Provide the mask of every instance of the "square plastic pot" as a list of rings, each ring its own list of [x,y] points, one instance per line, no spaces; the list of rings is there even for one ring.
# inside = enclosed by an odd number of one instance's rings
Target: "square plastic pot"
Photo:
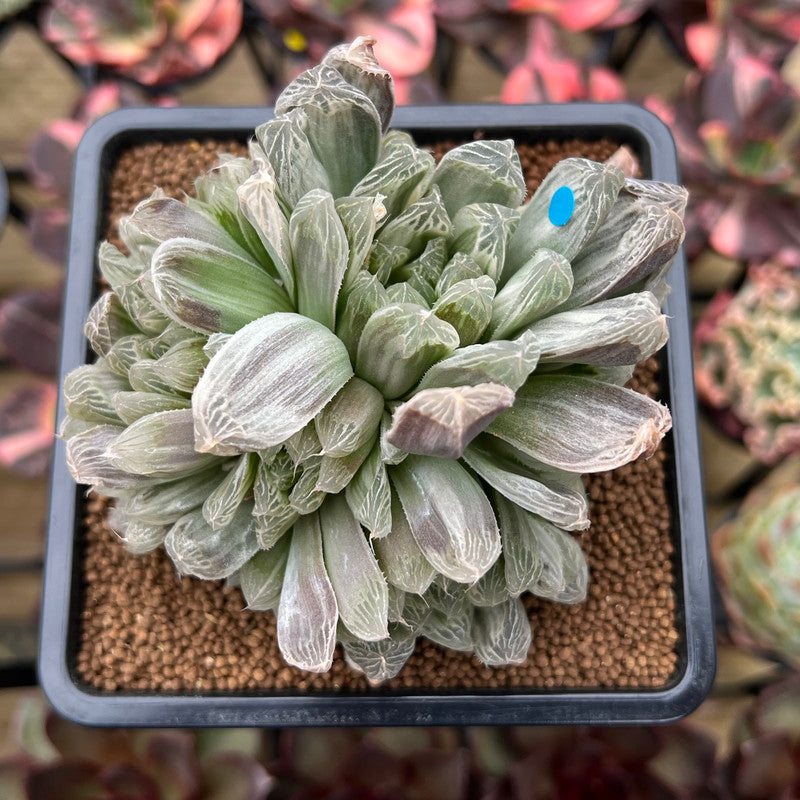
[[[679,639],[677,668],[670,684],[658,689],[549,690],[519,689],[438,693],[405,692],[357,695],[264,693],[102,693],[83,684],[75,671],[80,609],[80,543],[85,487],[76,486],[66,469],[63,442],[56,443],[51,486],[39,668],[41,684],[56,709],[70,719],[92,725],[203,726],[389,725],[634,724],[672,721],[691,712],[709,692],[715,670],[714,635],[693,380],[685,260],[680,253],[671,272],[672,292],[667,304],[670,338],[663,357],[662,386],[675,423],[670,436],[669,492],[672,502],[675,585]],[[129,109],[104,117],[87,132],[76,154],[60,377],[90,359],[82,325],[96,294],[95,251],[102,234],[105,188],[117,155],[130,145],[195,138],[247,138],[270,114],[263,109],[208,108],[200,109]],[[393,125],[410,131],[420,143],[469,138],[479,129],[489,138],[509,138],[530,143],[576,137],[592,141],[605,136],[636,151],[646,178],[677,182],[676,151],[669,131],[655,116],[637,106],[577,104],[560,106],[456,106],[397,109]],[[65,413],[59,404],[58,419]]]

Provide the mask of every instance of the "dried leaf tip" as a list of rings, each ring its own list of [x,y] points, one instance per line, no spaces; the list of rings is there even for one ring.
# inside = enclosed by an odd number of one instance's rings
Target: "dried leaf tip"
[[[468,444],[504,410],[512,406],[515,398],[514,391],[499,383],[483,383],[473,386],[468,386],[425,389],[397,408],[394,414],[392,426],[386,437],[389,443],[409,453],[450,458],[460,458]]]

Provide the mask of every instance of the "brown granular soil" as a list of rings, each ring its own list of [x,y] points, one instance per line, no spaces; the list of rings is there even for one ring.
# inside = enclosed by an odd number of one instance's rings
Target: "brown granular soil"
[[[562,688],[661,688],[672,680],[678,663],[670,505],[667,474],[669,456],[664,446],[651,458],[587,478],[593,526],[578,537],[590,563],[590,590],[585,602],[570,607],[527,597],[526,602],[534,632],[529,657],[523,665],[489,669],[467,654],[446,650],[423,639],[401,673],[378,690],[371,689],[364,678],[350,670],[338,654],[328,674],[309,674],[285,665],[277,648],[275,618],[271,613],[246,611],[238,588],[179,576],[163,550],[143,556],[131,556],[105,523],[109,501],[92,495],[86,502],[83,538],[83,600],[75,668],[80,680],[100,691],[216,692],[221,691],[290,693],[294,690],[353,692],[420,690]],[[194,141],[168,144],[152,143],[131,148],[121,155],[113,171],[108,206],[109,234],[119,218],[159,185],[174,197],[191,192],[193,177],[212,166],[218,152],[247,152],[239,142]],[[519,146],[519,152],[530,191],[559,159],[575,155],[605,160],[616,145],[607,141],[591,143],[576,141]],[[658,361],[654,357],[638,368],[631,385],[652,396],[659,396]],[[431,148],[440,156],[450,143]]]

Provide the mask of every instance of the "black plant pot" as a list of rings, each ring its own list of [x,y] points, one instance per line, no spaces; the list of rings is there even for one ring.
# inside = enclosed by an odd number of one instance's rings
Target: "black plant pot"
[[[672,680],[661,689],[525,689],[425,693],[417,691],[352,694],[287,692],[185,693],[102,692],[84,685],[76,673],[75,658],[79,640],[81,525],[85,507],[84,488],[75,485],[66,469],[63,442],[56,444],[51,489],[39,669],[42,686],[59,713],[77,721],[98,725],[204,726],[532,724],[665,722],[685,716],[704,700],[715,673],[714,631],[693,383],[685,260],[680,253],[671,274],[672,292],[667,305],[670,339],[662,358],[662,389],[675,423],[669,438],[667,475],[672,506],[678,661]],[[89,129],[77,152],[60,377],[89,359],[82,325],[96,293],[95,251],[102,234],[106,188],[116,156],[127,147],[151,141],[176,141],[190,138],[245,139],[268,115],[264,109],[129,109],[110,114]],[[676,152],[669,131],[657,118],[637,106],[576,104],[563,106],[458,106],[398,109],[393,125],[410,131],[420,143],[470,138],[477,129],[491,138],[509,137],[526,142],[580,138],[591,142],[605,136],[636,151],[646,178],[677,182]]]

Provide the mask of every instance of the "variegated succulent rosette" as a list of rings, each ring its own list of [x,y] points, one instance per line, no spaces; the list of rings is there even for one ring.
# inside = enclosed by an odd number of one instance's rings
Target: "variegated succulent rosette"
[[[653,452],[672,422],[665,406],[624,387],[636,364],[663,346],[668,334],[660,305],[668,291],[664,276],[683,238],[683,188],[628,178],[614,165],[569,158],[554,168],[525,206],[525,184],[513,141],[474,141],[449,151],[439,163],[405,133],[387,130],[394,106],[391,78],[372,57],[372,40],[364,37],[330,51],[321,65],[297,77],[277,100],[274,118],[257,129],[248,158],[228,157],[196,182],[196,198],[181,202],[155,192],[118,225],[127,254],[104,242],[99,249],[99,268],[111,288],[92,308],[85,331],[98,360],[70,372],[64,384],[67,463],[75,479],[116,500],[112,524],[134,554],[163,546],[180,573],[237,582],[249,608],[276,611],[279,649],[288,663],[313,672],[329,670],[338,641],[348,662],[376,683],[397,674],[421,636],[494,665],[519,663],[528,657],[532,631],[521,597],[526,591],[555,602],[577,603],[587,595],[587,564],[572,532],[590,526],[581,474],[607,470]],[[551,197],[563,186],[572,192],[575,210],[563,225],[550,222]]]

